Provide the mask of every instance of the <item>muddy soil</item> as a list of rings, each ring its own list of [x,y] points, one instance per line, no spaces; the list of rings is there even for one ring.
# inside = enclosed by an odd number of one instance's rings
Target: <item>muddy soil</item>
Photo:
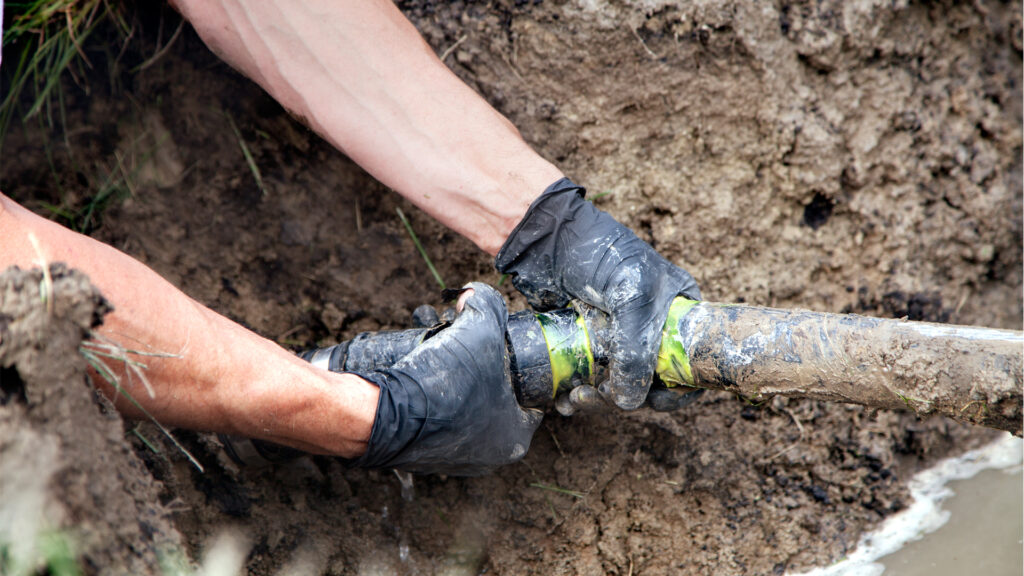
[[[601,198],[594,200],[699,279],[706,299],[1020,329],[1022,313],[1021,4],[1012,3],[715,2],[681,6],[658,2],[401,2],[401,6],[451,68],[515,123],[530,143]],[[780,399],[756,406],[720,392],[675,414],[549,415],[525,461],[480,479],[420,478],[409,501],[392,473],[348,471],[331,459],[317,458],[255,470],[235,467],[210,436],[184,431],[178,435],[204,466],[202,474],[146,424],[139,433],[163,449],[156,455],[134,434],[94,433],[103,442],[71,454],[129,453],[146,464],[114,479],[130,494],[135,484],[150,486],[171,522],[194,557],[225,526],[240,529],[253,545],[247,569],[268,575],[293,566],[329,574],[447,573],[548,574],[776,574],[841,558],[864,531],[907,504],[906,478],[939,457],[984,443],[992,434],[948,421],[826,403]],[[142,73],[106,69],[98,56],[94,80],[65,84],[64,115],[18,127],[4,143],[0,187],[17,202],[76,226],[140,259],[193,297],[291,349],[330,344],[369,329],[408,326],[415,305],[440,302],[437,287],[394,212],[402,207],[447,284],[500,280],[487,257],[380,185],[298,123],[255,86],[212,57],[188,26],[170,50]],[[168,9],[140,14],[139,61],[149,57],[178,24]],[[102,184],[123,194],[86,219],[83,211]],[[235,121],[263,177],[258,188],[227,118]],[[50,496],[66,508],[79,505],[83,496],[51,481]],[[7,426],[0,445],[37,441],[23,426]],[[119,564],[85,550],[86,559],[115,573]],[[128,431],[111,413],[93,407],[98,421]],[[154,543],[125,536],[142,556]],[[64,396],[45,395],[60,413]],[[515,310],[524,301],[504,286]],[[0,414],[27,409],[9,401]]]
[[[70,541],[87,573],[138,574],[159,573],[159,555],[181,548],[182,540],[164,506],[158,501],[162,490],[125,438],[126,425],[113,407],[87,383],[86,360],[77,352],[82,342],[92,337],[90,330],[100,324],[109,306],[85,276],[56,264],[45,279],[41,270],[24,271],[13,268],[0,274],[0,495],[0,569],[17,567],[21,561],[36,557],[30,549],[45,542],[44,534],[58,534]]]

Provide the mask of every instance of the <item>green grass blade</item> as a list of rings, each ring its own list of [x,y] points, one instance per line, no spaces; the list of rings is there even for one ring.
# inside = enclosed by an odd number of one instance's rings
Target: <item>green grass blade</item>
[[[235,135],[246,162],[253,176],[262,195],[266,197],[266,191],[261,173],[247,144],[233,119],[227,111],[223,111]]]
[[[586,498],[586,494],[584,493],[546,484],[536,482],[530,484],[530,487],[536,488],[571,496],[578,499]]]
[[[442,289],[446,289],[447,287],[422,245],[412,228],[410,223],[401,209],[396,207],[396,211],[400,219],[404,225],[418,251],[424,260],[435,279]]]
[[[158,427],[161,431],[190,461],[200,472],[205,472],[204,468],[198,461],[177,439],[168,429],[164,426],[121,385],[119,377],[115,374],[101,357],[86,347],[80,346],[79,351],[89,364],[121,395],[127,399],[145,416]]]

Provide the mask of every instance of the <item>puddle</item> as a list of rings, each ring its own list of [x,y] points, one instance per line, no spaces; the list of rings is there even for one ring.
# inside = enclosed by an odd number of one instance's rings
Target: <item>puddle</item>
[[[1017,575],[1024,573],[1024,496],[1022,492],[1022,440],[1008,435],[988,446],[942,462],[916,475],[909,484],[914,501],[909,508],[885,521],[877,530],[862,537],[855,550],[849,557],[829,567],[816,569],[799,576],[946,576],[966,574]]]
[[[1012,471],[985,470],[970,480],[953,482],[949,486],[957,495],[946,502],[950,515],[949,522],[927,538],[911,543],[896,553],[881,559],[886,568],[884,576],[938,576],[971,574],[1020,576],[1024,571],[1024,550],[1022,546],[1024,496],[1021,489],[1022,476],[1019,468]]]

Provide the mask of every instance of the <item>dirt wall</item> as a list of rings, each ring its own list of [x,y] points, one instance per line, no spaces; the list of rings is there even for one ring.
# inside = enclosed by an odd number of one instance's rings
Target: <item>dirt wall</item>
[[[77,557],[84,573],[123,574],[159,574],[161,556],[182,549],[182,539],[159,497],[162,487],[154,480],[125,438],[126,429],[116,410],[87,384],[86,361],[78,351],[110,307],[85,276],[57,264],[45,278],[41,270],[23,271],[16,268],[0,271],[0,496],[0,571],[9,574],[73,573],[59,571],[61,561]],[[58,544],[67,548],[68,552],[59,552]]]
[[[709,299],[853,310],[1013,327],[1020,322],[1021,35],[1019,5],[840,1],[759,3],[579,2],[500,10],[470,4],[418,5],[409,11],[439,51],[465,37],[448,59],[456,71],[512,118],[531,142],[594,192],[612,191],[601,205],[631,223],[663,252],[692,269]]]

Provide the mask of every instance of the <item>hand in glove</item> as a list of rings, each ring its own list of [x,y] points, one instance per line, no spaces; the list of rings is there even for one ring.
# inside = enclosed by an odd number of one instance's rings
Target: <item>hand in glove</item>
[[[474,282],[467,287],[475,291],[465,299],[463,310],[450,326],[424,342],[390,368],[357,375],[379,386],[380,394],[376,415],[366,453],[351,463],[357,466],[375,468],[392,467],[416,473],[442,473],[454,475],[478,475],[487,473],[499,466],[517,461],[527,453],[533,433],[543,419],[540,411],[522,409],[517,403],[511,383],[505,336],[508,315],[504,300],[492,287]]]
[[[584,199],[585,190],[564,177],[550,186],[531,206],[498,253],[495,264],[500,272],[511,274],[513,283],[536,309],[545,310],[565,305],[572,297],[604,310],[611,315],[613,334],[609,381],[601,387],[600,394],[622,409],[635,409],[644,403],[652,382],[662,330],[672,300],[680,294],[698,300],[701,294],[691,274],[669,262],[630,230]],[[596,395],[583,388],[574,390],[573,399],[582,407],[591,404]]]

